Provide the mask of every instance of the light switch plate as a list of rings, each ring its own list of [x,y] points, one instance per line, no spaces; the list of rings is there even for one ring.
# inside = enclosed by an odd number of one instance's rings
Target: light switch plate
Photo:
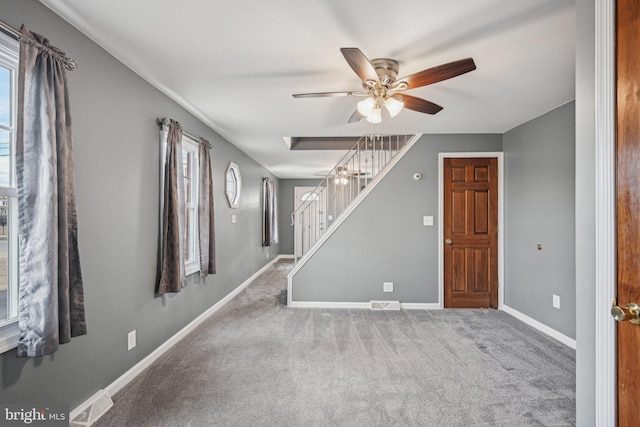
[[[232,214],[231,217],[231,221],[234,225],[237,221],[237,218],[235,214]]]
[[[426,226],[433,226],[434,224],[434,217],[432,216],[423,216],[423,225]]]
[[[554,294],[553,297],[553,307],[557,309],[560,309],[560,298],[559,296]]]
[[[136,346],[136,330],[134,330],[128,333],[128,352]]]

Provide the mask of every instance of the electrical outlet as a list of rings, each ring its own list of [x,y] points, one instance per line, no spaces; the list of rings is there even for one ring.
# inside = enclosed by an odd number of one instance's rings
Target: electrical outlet
[[[232,214],[231,217],[231,221],[234,225],[237,221],[237,218],[235,214]]]
[[[134,330],[128,333],[128,352],[136,346],[136,330]]]
[[[554,294],[553,297],[553,307],[557,309],[560,309],[560,296]]]
[[[434,217],[432,216],[423,216],[423,225],[426,226],[433,226],[434,224]]]
[[[383,292],[393,292],[393,282],[383,282]]]

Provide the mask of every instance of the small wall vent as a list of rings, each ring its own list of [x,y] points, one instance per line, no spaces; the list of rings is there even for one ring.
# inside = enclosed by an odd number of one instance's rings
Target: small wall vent
[[[102,416],[109,409],[113,406],[113,402],[108,393],[104,390],[100,390],[86,402],[87,406],[83,408],[79,414],[74,413],[70,414],[73,417],[70,421],[70,427],[86,427],[90,426]]]
[[[373,310],[400,310],[400,305],[399,301],[370,301],[370,309]]]

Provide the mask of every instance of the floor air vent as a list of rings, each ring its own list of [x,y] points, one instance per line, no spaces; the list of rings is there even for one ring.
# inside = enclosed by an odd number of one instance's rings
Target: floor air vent
[[[372,301],[371,300],[370,305],[371,310],[400,310],[400,305],[399,301]]]
[[[113,402],[108,393],[104,390],[99,390],[88,402],[88,406],[83,409],[82,412],[76,415],[74,413],[74,418],[70,420],[70,427],[80,427],[91,426],[96,421],[109,409],[113,406]]]

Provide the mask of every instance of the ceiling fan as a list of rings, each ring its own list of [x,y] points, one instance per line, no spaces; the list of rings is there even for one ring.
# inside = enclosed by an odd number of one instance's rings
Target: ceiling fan
[[[332,179],[335,184],[345,185],[349,184],[350,180],[359,178],[365,180],[371,180],[371,172],[364,170],[357,170],[351,169],[345,165],[341,166],[337,166],[328,173],[327,172],[314,175],[317,176]]]
[[[413,89],[442,81],[475,70],[476,66],[472,58],[467,58],[424,70],[398,79],[399,64],[396,60],[385,58],[374,59],[370,61],[358,48],[340,48],[342,53],[347,62],[362,81],[364,90],[358,91],[329,92],[293,94],[293,98],[332,97],[353,96],[366,98],[358,103],[356,110],[349,119],[349,123],[357,122],[363,118],[372,123],[380,123],[382,118],[381,114],[382,106],[386,108],[393,118],[404,108],[428,114],[437,114],[443,107],[429,101],[403,93],[403,91]]]
[[[363,178],[366,177],[371,178],[371,173],[367,171],[359,171],[351,169],[345,165],[341,166],[337,166],[329,172],[320,173],[314,175],[321,177],[332,176],[338,178],[356,178],[359,176]]]

